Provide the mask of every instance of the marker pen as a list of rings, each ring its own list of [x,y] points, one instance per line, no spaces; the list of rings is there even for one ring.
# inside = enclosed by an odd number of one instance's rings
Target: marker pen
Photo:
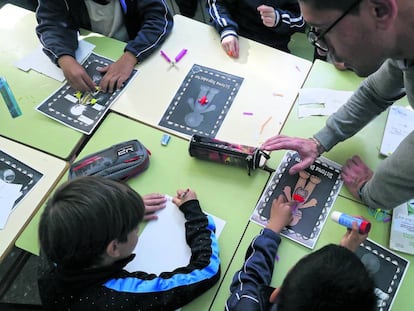
[[[352,223],[354,222],[358,223],[359,233],[363,234],[367,234],[370,230],[371,228],[371,224],[370,222],[363,219],[352,216],[349,215],[338,211],[334,211],[331,215],[331,219],[344,226],[350,229],[352,229]]]
[[[3,98],[12,117],[15,118],[21,115],[22,113],[12,92],[5,78],[4,77],[0,77],[0,92]]]
[[[184,57],[187,52],[187,49],[183,49],[175,58],[175,62],[177,63],[178,62]]]
[[[304,202],[305,201],[304,197],[300,195],[295,193],[296,194],[293,194],[292,198],[295,203],[296,204],[292,205],[292,214],[295,214],[297,210],[297,208],[299,204]]]
[[[171,63],[171,60],[165,52],[161,50],[160,53],[163,58],[169,63]]]

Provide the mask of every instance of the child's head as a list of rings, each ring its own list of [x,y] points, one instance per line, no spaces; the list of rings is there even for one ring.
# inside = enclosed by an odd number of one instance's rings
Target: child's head
[[[305,310],[332,311],[332,310],[339,311],[345,310],[350,311],[367,311],[376,310],[376,297],[374,291],[375,287],[374,282],[363,264],[355,254],[346,248],[341,246],[331,244],[326,246],[315,252],[301,259],[289,272],[284,280],[277,298],[278,311],[301,311]]]
[[[100,177],[81,177],[67,182],[58,188],[47,203],[39,224],[39,236],[41,249],[50,260],[60,266],[68,268],[83,268],[101,264],[108,252],[120,245],[122,250],[121,254],[124,258],[125,250],[132,247],[124,248],[128,238],[142,220],[144,215],[145,207],[142,199],[139,194],[126,184]]]

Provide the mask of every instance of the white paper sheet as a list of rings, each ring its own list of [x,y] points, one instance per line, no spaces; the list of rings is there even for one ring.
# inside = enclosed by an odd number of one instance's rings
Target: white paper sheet
[[[150,273],[160,274],[162,272],[171,271],[179,267],[188,265],[191,255],[191,251],[185,240],[185,219],[183,214],[173,202],[171,197],[167,195],[167,206],[162,210],[158,212],[158,219],[148,223],[139,237],[138,243],[134,251],[136,255],[133,261],[128,264],[125,268],[129,272],[138,271],[144,271]],[[216,236],[218,237],[222,231],[225,224],[224,220],[211,215],[215,221],[216,227]]]
[[[382,141],[380,149],[380,153],[383,155],[388,156],[392,154],[404,138],[414,130],[414,110],[399,106],[391,106],[389,111]]]
[[[28,71],[32,69],[38,72],[46,75],[61,82],[65,80],[62,70],[57,66],[46,56],[42,50],[42,46],[39,47],[32,51],[32,52],[16,62],[15,65],[18,68],[24,71]],[[80,40],[79,43],[78,48],[75,55],[78,62],[81,63],[85,60],[95,47],[96,46],[84,40]]]
[[[330,115],[337,111],[350,97],[354,93],[349,91],[341,91],[323,88],[304,88],[299,91],[298,100],[298,117],[301,118],[310,116],[323,115]]]
[[[18,184],[8,183],[0,179],[0,229],[3,229],[5,226],[8,218],[13,209],[16,200],[22,195],[21,190],[22,185]]]

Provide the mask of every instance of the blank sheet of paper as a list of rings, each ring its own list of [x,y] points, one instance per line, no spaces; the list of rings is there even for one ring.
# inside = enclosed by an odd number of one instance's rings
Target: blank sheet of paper
[[[125,268],[129,272],[138,271],[144,271],[150,273],[160,274],[162,272],[171,271],[179,267],[188,265],[191,255],[191,251],[185,240],[185,219],[183,214],[173,202],[171,197],[167,195],[167,206],[158,213],[158,219],[149,222],[141,234],[134,252],[136,256]],[[216,225],[216,236],[219,236],[225,224],[224,220],[211,215]]]

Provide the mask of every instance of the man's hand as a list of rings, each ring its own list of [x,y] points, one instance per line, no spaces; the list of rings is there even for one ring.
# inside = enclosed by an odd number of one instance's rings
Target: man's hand
[[[274,27],[276,22],[276,16],[275,9],[272,7],[266,5],[262,5],[258,7],[257,6],[257,10],[260,14],[263,24],[268,27]]]
[[[73,57],[68,55],[64,55],[58,59],[58,63],[63,72],[66,79],[71,86],[73,88],[78,91],[84,92],[89,91],[95,91],[96,84],[93,82],[91,78],[85,70]]]
[[[227,54],[231,57],[238,58],[239,56],[239,42],[237,37],[233,35],[229,35],[225,37],[224,37],[221,42],[223,48]]]
[[[262,144],[261,149],[268,151],[279,150],[292,150],[297,151],[302,161],[292,166],[289,171],[292,176],[300,171],[305,169],[311,165],[316,159],[319,155],[318,146],[314,140],[310,139],[298,138],[290,137],[282,135],[278,135],[268,139]]]
[[[102,68],[98,68],[98,71],[104,75],[100,82],[100,87],[103,92],[108,92],[112,93],[114,90],[122,88],[123,84],[130,76],[137,62],[136,58],[131,52],[126,51],[117,61],[107,66]]]
[[[151,193],[153,194],[147,194],[142,196],[144,202],[145,208],[144,220],[153,220],[158,218],[158,216],[154,213],[157,211],[166,207],[166,202],[167,200],[165,196],[161,194],[155,193]]]
[[[352,225],[352,230],[348,229],[345,234],[342,238],[340,242],[340,245],[345,247],[352,251],[353,252],[355,252],[360,244],[368,237],[368,234],[360,234],[359,232],[358,225],[355,221]]]
[[[344,183],[346,187],[355,198],[359,200],[361,199],[358,192],[363,185],[365,183],[373,177],[373,171],[363,162],[359,156],[354,156],[350,159],[348,159],[342,169],[342,173],[341,173]]]

